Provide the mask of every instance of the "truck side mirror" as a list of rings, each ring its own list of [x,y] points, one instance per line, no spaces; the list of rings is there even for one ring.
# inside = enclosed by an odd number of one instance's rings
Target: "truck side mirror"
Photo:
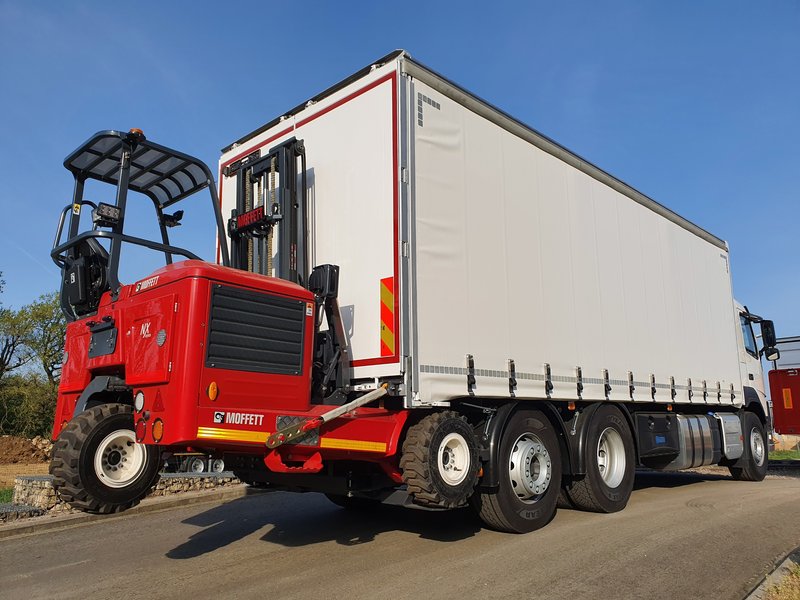
[[[767,348],[774,349],[777,343],[773,320],[762,320],[760,324],[762,339],[766,351]]]
[[[763,349],[763,353],[767,361],[777,361],[780,357],[780,352],[777,348],[773,347],[766,347]]]

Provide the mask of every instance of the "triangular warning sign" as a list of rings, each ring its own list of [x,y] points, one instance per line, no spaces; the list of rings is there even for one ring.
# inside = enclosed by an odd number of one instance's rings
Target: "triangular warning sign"
[[[164,406],[163,401],[161,397],[160,391],[157,391],[156,394],[152,409],[155,412],[164,412]]]

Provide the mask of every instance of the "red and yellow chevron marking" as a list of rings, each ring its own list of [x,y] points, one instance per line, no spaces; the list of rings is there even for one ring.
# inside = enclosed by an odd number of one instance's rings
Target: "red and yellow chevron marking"
[[[395,336],[395,290],[393,277],[389,277],[380,280],[381,322],[381,341],[380,356],[394,356],[396,347]]]
[[[269,434],[268,432],[238,430],[208,427],[198,427],[197,434],[197,439],[209,439],[238,442],[239,441],[255,443],[265,443]]]

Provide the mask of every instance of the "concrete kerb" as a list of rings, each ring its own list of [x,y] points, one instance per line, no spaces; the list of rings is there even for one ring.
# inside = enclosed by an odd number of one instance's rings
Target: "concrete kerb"
[[[745,600],[762,600],[768,589],[778,584],[790,573],[791,569],[800,564],[800,546],[787,555],[769,574],[767,574],[751,593],[746,596]]]
[[[12,522],[4,525],[0,525],[0,539],[40,533],[46,531],[76,526],[97,521],[133,516],[175,508],[205,503],[230,501],[247,496],[262,494],[271,490],[252,488],[244,484],[225,488],[148,498],[136,507],[122,513],[106,515],[100,515],[85,513],[70,513],[53,516],[46,515]]]

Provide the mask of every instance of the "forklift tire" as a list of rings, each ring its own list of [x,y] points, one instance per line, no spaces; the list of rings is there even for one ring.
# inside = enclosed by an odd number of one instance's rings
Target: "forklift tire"
[[[632,492],[635,478],[635,451],[632,433],[622,413],[615,406],[602,406],[591,415],[584,448],[586,471],[585,475],[576,477],[564,485],[563,493],[575,508],[586,511],[602,513],[611,513],[620,511],[625,508]]]
[[[496,491],[475,493],[469,501],[472,509],[486,525],[495,530],[513,533],[527,533],[543,527],[551,521],[555,514],[561,490],[561,449],[553,426],[540,410],[521,410],[513,415],[502,437],[497,467],[500,474],[499,487]]]
[[[768,467],[768,445],[764,425],[754,412],[745,412],[742,420],[744,443],[744,451],[738,467],[730,466],[729,470],[734,479],[744,481],[761,481],[765,478]]]
[[[53,486],[58,495],[72,507],[85,512],[104,514],[120,512],[137,505],[157,483],[161,465],[159,448],[136,443],[133,428],[133,408],[127,405],[114,403],[96,406],[80,413],[65,426],[54,445],[50,473],[53,477]]]
[[[477,442],[472,429],[464,417],[453,411],[444,411],[430,414],[408,429],[403,445],[400,463],[408,493],[415,504],[429,507],[452,508],[464,505],[472,494],[477,481],[479,466]]]

